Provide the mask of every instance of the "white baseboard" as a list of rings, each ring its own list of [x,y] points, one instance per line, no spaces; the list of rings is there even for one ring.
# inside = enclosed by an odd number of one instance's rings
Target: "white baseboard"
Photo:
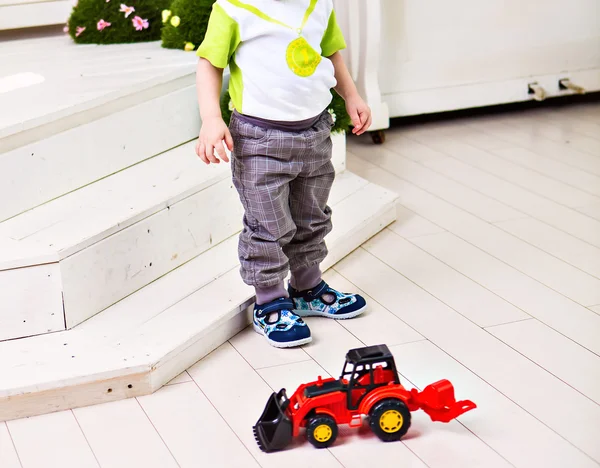
[[[398,117],[450,111],[472,108],[529,101],[533,100],[533,96],[528,93],[528,84],[537,82],[547,93],[547,99],[574,94],[570,91],[558,89],[559,79],[570,78],[572,82],[583,87],[589,92],[600,91],[600,67],[594,69],[575,71],[558,74],[525,77],[503,81],[475,83],[456,86],[442,87],[388,94],[382,96],[389,106],[391,117]]]

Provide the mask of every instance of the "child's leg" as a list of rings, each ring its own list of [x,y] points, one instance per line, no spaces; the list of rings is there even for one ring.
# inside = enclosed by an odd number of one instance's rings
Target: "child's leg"
[[[289,209],[290,175],[284,173],[286,164],[281,164],[278,172],[270,172],[269,168],[274,162],[269,157],[257,155],[246,157],[236,154],[232,161],[233,177],[234,184],[239,192],[241,201],[244,208],[243,229],[239,239],[239,256],[241,264],[241,274],[245,283],[255,287],[257,295],[257,303],[262,304],[284,297],[289,297],[283,283],[289,269],[288,257],[284,254],[282,247],[291,241],[297,231]]]
[[[296,232],[293,238],[283,249],[289,260],[292,274],[289,291],[295,303],[294,312],[302,316],[317,315],[335,318],[350,318],[361,314],[366,308],[365,300],[357,294],[345,294],[331,288],[322,280],[320,266],[328,252],[324,238],[332,229],[331,216],[332,212],[327,203],[335,175],[334,167],[331,161],[332,150],[329,115],[323,117],[314,130],[308,132],[307,139],[314,142],[303,157],[304,169],[290,184],[290,212],[296,227]]]
[[[232,160],[233,180],[244,209],[244,227],[239,239],[239,256],[241,264],[241,274],[244,282],[255,287],[257,298],[253,321],[255,330],[263,335],[271,345],[278,347],[300,346],[311,341],[310,330],[304,321],[293,312],[294,304],[290,299],[283,282],[289,271],[289,261],[281,248],[291,241],[297,231],[289,207],[290,183],[299,173],[298,164],[292,161],[292,152],[277,145],[277,141],[270,141],[268,132],[261,128],[233,119],[231,125],[231,132],[234,139],[234,149]]]
[[[332,161],[332,145],[330,134],[332,119],[328,113],[324,113],[314,127],[305,131],[301,138],[307,146],[298,159],[302,164],[300,174],[290,182],[290,213],[297,230],[291,240],[283,249],[289,260],[292,274],[291,284],[294,288],[302,290],[309,289],[320,283],[321,279],[320,265],[328,253],[325,238],[332,228],[331,216],[332,212],[328,204],[329,195],[335,178],[335,171]]]
[[[290,210],[292,218],[296,226],[296,232],[293,238],[283,249],[290,261],[291,277],[291,284],[295,289],[304,290],[312,288],[321,282],[321,274],[320,265],[328,253],[325,238],[332,228],[331,216],[332,212],[327,203],[335,175],[335,171],[329,157],[325,163],[312,172],[303,174],[290,183]],[[318,151],[327,151],[327,148],[319,148]]]

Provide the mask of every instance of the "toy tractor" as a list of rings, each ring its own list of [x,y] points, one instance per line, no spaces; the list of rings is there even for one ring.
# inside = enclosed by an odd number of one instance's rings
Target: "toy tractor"
[[[426,387],[421,393],[417,389],[406,390],[400,382],[393,357],[386,344],[350,350],[347,354],[346,361],[340,379],[323,379],[319,377],[317,381],[301,385],[288,400],[285,389],[272,394],[259,420],[253,428],[255,437],[261,450],[268,452],[284,449],[300,432],[300,428],[306,428],[307,439],[317,448],[325,448],[333,445],[338,433],[338,425],[347,424],[351,427],[360,427],[363,423],[363,416],[367,416],[371,430],[384,442],[400,440],[407,432],[411,423],[411,412],[421,409],[430,416],[433,421],[448,422],[477,406],[471,401],[456,401],[452,384],[447,380],[442,380]]]

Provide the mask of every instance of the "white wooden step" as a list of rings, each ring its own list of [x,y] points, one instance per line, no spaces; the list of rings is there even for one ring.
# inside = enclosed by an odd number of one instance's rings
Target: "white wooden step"
[[[238,271],[236,235],[232,237],[72,330],[17,340],[0,342],[0,421],[151,393],[236,333],[249,323],[248,309],[253,299],[253,291],[240,280]],[[349,173],[343,173],[335,182],[331,203],[334,213],[334,229],[328,238],[330,253],[323,267],[328,268],[359,246],[394,220],[396,195]]]
[[[195,94],[194,73],[196,58],[181,51],[162,49],[159,42],[143,44],[97,46],[75,45],[68,36],[59,36],[0,43],[0,59],[3,65],[0,74],[0,108],[11,110],[0,114],[0,198],[4,201],[0,206],[0,221],[4,220],[190,140],[197,136],[199,120]],[[18,83],[19,87],[11,87],[10,83]]]
[[[1,236],[56,251],[60,267],[61,290],[64,300],[64,319],[67,328],[74,326],[187,261],[238,231],[242,212],[237,194],[230,181],[229,170],[225,165],[207,167],[194,155],[193,144],[187,144],[62,197],[0,224]],[[36,263],[37,255],[30,259],[20,259],[29,266]]]

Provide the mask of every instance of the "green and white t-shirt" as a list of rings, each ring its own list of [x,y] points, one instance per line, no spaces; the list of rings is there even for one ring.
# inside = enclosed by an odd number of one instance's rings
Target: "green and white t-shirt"
[[[337,23],[332,0],[218,0],[214,5],[205,39],[196,54],[210,61],[215,67],[222,68],[230,67],[230,93],[234,106],[239,113],[264,119],[280,121],[298,121],[312,118],[324,111],[331,102],[331,89],[336,86],[333,64],[327,58],[346,46],[342,32]]]

